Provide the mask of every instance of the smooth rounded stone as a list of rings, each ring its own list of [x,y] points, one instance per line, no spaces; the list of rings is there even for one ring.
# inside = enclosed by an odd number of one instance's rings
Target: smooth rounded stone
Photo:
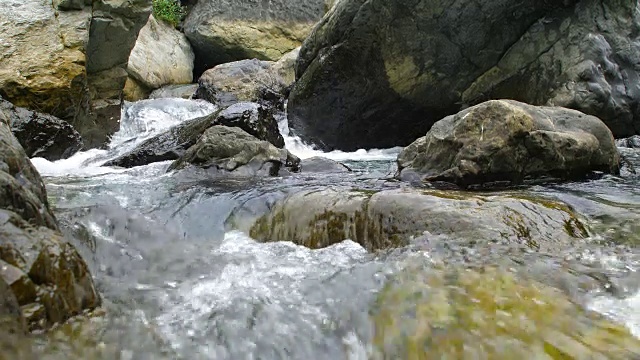
[[[277,61],[272,65],[272,70],[282,78],[287,86],[292,85],[295,81],[295,65],[300,52],[301,46],[284,55]]]
[[[198,81],[198,87],[195,98],[203,99],[215,104],[225,107],[241,101],[258,102],[263,99],[265,91],[276,94],[284,97],[287,85],[284,80],[272,69],[274,63],[270,61],[262,61],[255,59],[251,59],[222,64],[215,67],[204,72]]]
[[[166,22],[156,20],[152,14],[147,23],[140,31],[135,45],[130,54],[127,68],[127,72],[146,87],[153,90],[169,84],[190,84],[193,80],[193,66],[195,57],[190,44],[185,35]]]
[[[55,218],[49,208],[44,182],[31,162],[20,144],[11,131],[4,119],[0,118],[0,209],[9,208],[27,220],[36,225],[46,226],[52,229],[57,229],[57,224]]]
[[[443,235],[448,237],[451,243],[486,245],[498,242],[517,248],[535,251],[551,251],[568,247],[572,243],[588,236],[588,231],[582,220],[567,206],[552,200],[529,198],[518,194],[484,195],[463,192],[423,191],[412,189],[399,189],[376,192],[347,189],[327,189],[295,193],[276,203],[268,213],[257,219],[248,231],[252,238],[262,241],[289,241],[311,248],[323,248],[350,238],[370,251],[409,245],[414,237]]]
[[[217,125],[207,129],[194,145],[188,149],[186,153],[169,167],[168,171],[182,169],[190,165],[206,169],[214,173],[233,173],[240,176],[277,176],[288,171],[297,171],[300,160],[286,150],[277,148],[268,142],[258,139],[238,127],[229,127]]]
[[[293,0],[272,0],[268,2],[257,2],[249,0],[200,0],[191,10],[184,22],[184,32],[193,46],[196,56],[196,74],[200,74],[206,70],[216,65],[249,58],[255,58],[265,60],[277,60],[285,54],[299,46],[311,31],[312,27],[324,16],[324,0],[301,1]]]
[[[503,0],[472,3],[456,1],[445,4],[435,0],[419,0],[408,3],[402,0],[344,0],[337,3],[304,41],[296,67],[296,82],[291,92],[288,105],[290,126],[302,138],[327,150],[355,151],[360,148],[386,148],[406,145],[425,133],[439,119],[486,100],[508,98],[537,105],[561,106],[575,109],[602,119],[618,138],[633,135],[640,131],[638,105],[640,94],[635,88],[635,79],[640,76],[640,45],[637,40],[640,18],[635,1],[615,1],[603,6],[600,0],[574,1],[519,1]]]
[[[22,334],[26,333],[26,325],[17,301],[11,289],[0,275],[0,339],[4,338],[9,334]]]
[[[220,112],[216,119],[216,124],[231,127],[236,127],[240,128],[258,139],[267,141],[278,148],[284,148],[284,139],[279,131],[278,124],[273,114],[274,109],[265,105],[248,102],[241,102],[232,105]]]
[[[464,269],[453,267],[433,268],[423,265],[410,265],[391,276],[378,295],[371,312],[371,318],[374,327],[372,359],[424,359],[428,358],[533,359],[632,359],[640,356],[640,340],[632,335],[628,329],[578,305],[560,291],[534,281],[521,279],[504,269],[489,267],[474,269]]]
[[[167,85],[153,91],[151,93],[149,96],[150,99],[169,98],[175,98],[192,99],[194,96],[198,87],[198,84],[188,84],[184,85]]]
[[[300,172],[305,173],[305,172],[312,173],[335,172],[351,172],[351,169],[345,165],[339,162],[326,158],[318,156],[313,157],[301,160],[300,167]]]
[[[628,138],[620,139],[616,140],[616,146],[620,147],[631,148],[640,148],[640,137],[639,135],[635,135],[633,136]]]
[[[42,157],[50,161],[54,161],[67,158],[74,154],[83,148],[83,141],[80,135],[69,123],[50,115],[35,112],[22,108],[13,106],[11,103],[0,98],[0,111],[4,112],[11,126],[11,130],[22,146],[28,157]]]
[[[405,148],[398,156],[398,178],[403,179],[403,172],[409,170],[412,178],[415,172],[421,173],[424,181],[440,181],[454,183],[463,187],[501,182],[519,184],[526,180],[557,179],[570,179],[583,177],[593,172],[618,173],[620,164],[620,157],[611,132],[601,120],[574,110],[557,107],[538,107],[510,100],[492,100],[467,109],[438,121],[426,135]]]
[[[103,166],[115,166],[128,168],[150,164],[150,163],[171,160],[175,160],[181,157],[190,147],[194,145],[200,136],[206,129],[215,124],[217,113],[202,117],[186,121],[169,129],[165,132],[157,135],[146,140],[129,152],[105,163]]]

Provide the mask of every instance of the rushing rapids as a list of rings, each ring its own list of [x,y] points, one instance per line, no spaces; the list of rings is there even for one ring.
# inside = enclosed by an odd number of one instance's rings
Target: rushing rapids
[[[106,150],[90,150],[53,163],[39,158],[31,159],[44,178],[56,214],[66,232],[72,235],[89,266],[104,300],[105,314],[82,322],[66,325],[22,349],[16,344],[16,353],[31,352],[35,358],[173,358],[196,359],[358,359],[379,358],[381,348],[391,357],[395,351],[380,339],[381,327],[393,339],[393,320],[384,320],[396,312],[395,304],[406,306],[402,291],[388,286],[389,279],[410,278],[401,284],[425,284],[429,297],[422,310],[434,312],[433,322],[439,321],[427,335],[446,339],[447,333],[457,337],[442,341],[472,341],[454,326],[472,326],[462,320],[472,317],[482,336],[482,323],[505,321],[484,308],[502,299],[479,300],[475,309],[472,296],[486,294],[472,285],[495,280],[510,290],[510,276],[491,270],[480,275],[457,273],[470,264],[507,269],[562,290],[562,296],[523,283],[513,287],[514,293],[531,295],[535,301],[550,301],[549,313],[528,314],[534,322],[538,316],[560,316],[557,321],[580,333],[590,346],[614,358],[625,358],[619,350],[635,351],[624,342],[611,344],[611,354],[601,347],[603,338],[584,335],[577,322],[590,317],[559,298],[565,296],[625,327],[640,338],[640,250],[640,176],[632,170],[640,165],[640,150],[620,149],[629,165],[619,177],[607,176],[597,180],[546,185],[512,190],[524,197],[541,197],[561,200],[586,219],[592,230],[587,239],[559,253],[481,251],[447,245],[447,237],[425,235],[425,239],[402,248],[371,253],[350,239],[315,251],[283,240],[262,244],[236,228],[237,223],[266,213],[276,201],[296,191],[329,188],[374,191],[403,186],[391,178],[396,169],[395,158],[401,149],[320,152],[289,133],[285,118],[279,124],[288,150],[303,159],[319,155],[344,162],[353,172],[322,174],[296,174],[286,177],[257,179],[208,179],[195,171],[166,173],[170,161],[128,169],[112,168],[101,165],[133,148],[138,143],[180,122],[214,112],[216,107],[198,100],[158,99],[128,104],[123,111],[121,127]],[[440,319],[446,306],[469,314],[458,317],[458,325]],[[537,337],[506,333],[535,353]],[[516,354],[509,349],[489,350],[488,343],[469,343],[471,349],[480,347],[488,354]],[[444,347],[422,344],[438,354],[448,353]],[[453,289],[470,298],[455,297]],[[553,344],[561,353],[565,344]],[[598,326],[583,325],[594,332]]]

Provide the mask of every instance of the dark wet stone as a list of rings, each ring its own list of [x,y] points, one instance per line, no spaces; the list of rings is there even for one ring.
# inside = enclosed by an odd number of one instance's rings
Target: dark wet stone
[[[274,109],[268,106],[249,102],[241,102],[232,105],[220,112],[216,120],[217,124],[230,127],[237,127],[243,130],[261,140],[264,140],[279,148],[284,148],[284,139],[280,133],[276,119],[274,117]]]

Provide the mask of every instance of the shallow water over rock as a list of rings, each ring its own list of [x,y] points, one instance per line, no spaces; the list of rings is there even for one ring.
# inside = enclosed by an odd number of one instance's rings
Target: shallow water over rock
[[[442,275],[442,265],[454,272],[491,266],[520,279],[557,289],[568,299],[581,308],[593,309],[640,336],[639,295],[640,244],[640,177],[627,166],[619,177],[610,176],[595,180],[510,189],[508,194],[528,198],[557,200],[568,204],[589,228],[588,237],[546,253],[498,242],[488,246],[451,241],[454,235],[425,233],[413,239],[408,246],[369,253],[362,246],[349,239],[315,250],[293,244],[285,238],[262,244],[240,230],[257,218],[268,213],[279,200],[297,192],[327,189],[355,189],[367,193],[409,186],[393,180],[398,149],[321,153],[288,134],[284,121],[281,125],[287,149],[303,159],[319,155],[341,161],[353,172],[304,173],[272,178],[212,178],[197,170],[165,173],[170,161],[126,169],[102,167],[103,163],[122,154],[145,139],[174,124],[215,111],[184,99],[170,105],[162,99],[137,104],[140,114],[170,114],[145,118],[131,112],[122,127],[130,132],[117,134],[108,150],[92,150],[55,163],[33,159],[46,182],[49,198],[64,231],[74,236],[76,245],[89,266],[104,300],[104,315],[70,324],[43,337],[13,344],[16,353],[31,354],[33,358],[232,359],[369,359],[380,354],[376,342],[376,304],[380,304],[381,290],[408,267],[418,266],[426,279],[446,277],[446,286],[453,284],[450,275]],[[572,328],[571,320],[582,329],[595,329],[598,325],[590,314],[566,321],[558,333]],[[469,317],[494,322],[492,314],[465,304],[460,307]],[[640,150],[624,149],[622,154],[634,167],[640,167]],[[438,335],[457,334],[455,328],[438,327]],[[613,359],[618,355],[599,346],[598,351]],[[189,108],[193,111],[166,110],[173,107]],[[504,195],[503,191],[482,196]]]

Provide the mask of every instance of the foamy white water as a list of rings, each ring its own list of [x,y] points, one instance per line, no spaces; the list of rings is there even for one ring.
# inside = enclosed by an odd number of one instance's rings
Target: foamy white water
[[[593,299],[589,305],[589,308],[594,311],[598,312],[620,323],[625,324],[634,336],[640,338],[640,291],[634,295],[630,297],[622,299],[618,299],[607,296],[600,296]]]

